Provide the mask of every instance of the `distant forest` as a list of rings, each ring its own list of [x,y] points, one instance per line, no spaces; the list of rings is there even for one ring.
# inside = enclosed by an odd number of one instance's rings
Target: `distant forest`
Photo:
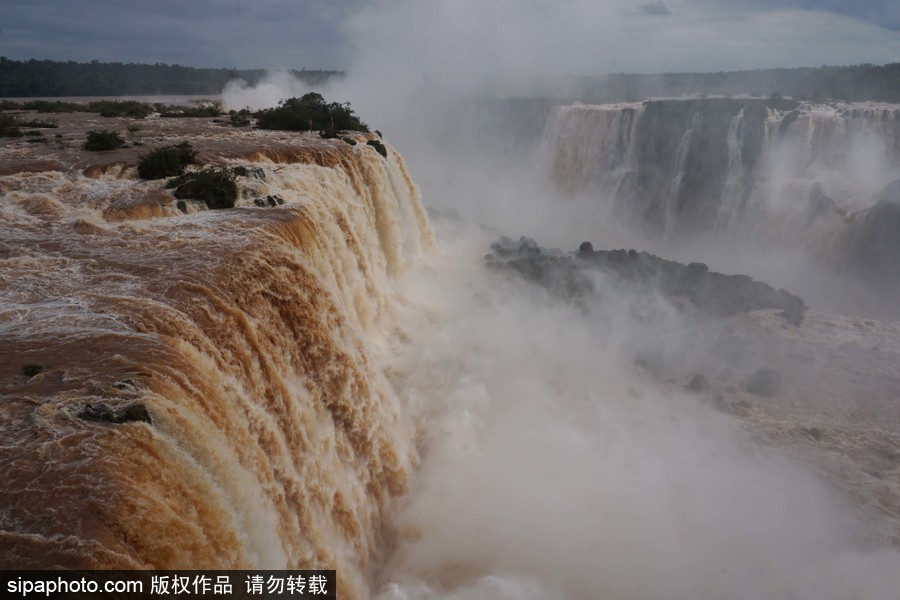
[[[212,95],[221,93],[226,83],[234,79],[243,79],[252,85],[258,82],[268,71],[261,69],[244,70],[217,68],[197,68],[164,64],[105,63],[97,61],[86,63],[35,60],[19,61],[0,56],[0,98],[25,97],[156,95]],[[290,70],[296,77],[311,84],[317,84],[334,77],[344,76],[341,71],[311,70]]]
[[[576,95],[593,102],[638,101],[651,96],[679,96],[685,94],[735,95],[746,94],[757,97],[778,95],[803,100],[869,101],[900,102],[900,62],[881,66],[866,64],[840,67],[828,66],[809,68],[773,69],[708,73],[677,73],[652,75],[612,74],[604,78],[585,77],[575,81]]]
[[[707,73],[678,73],[647,75],[618,73],[605,76],[590,76],[571,79],[558,92],[559,96],[593,102],[638,101],[653,96],[676,96],[691,94],[771,96],[775,94],[800,100],[831,100],[900,102],[900,62],[879,66],[868,64],[838,67],[776,69]],[[268,72],[262,69],[245,70],[214,68],[197,68],[163,64],[106,63],[95,61],[84,63],[37,60],[17,61],[0,56],[0,98],[56,96],[104,96],[172,94],[211,95],[220,93],[227,82],[234,79],[243,79],[253,86]],[[344,75],[341,71],[311,70],[290,70],[293,75],[312,85]]]

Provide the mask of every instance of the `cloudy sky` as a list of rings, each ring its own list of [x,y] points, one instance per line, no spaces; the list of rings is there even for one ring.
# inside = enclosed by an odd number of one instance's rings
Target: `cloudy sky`
[[[392,61],[399,70],[408,59],[433,68],[445,63],[473,65],[495,70],[522,69],[583,74],[619,71],[654,72],[680,70],[710,70],[831,64],[880,63],[900,61],[900,0],[237,0],[4,0],[0,30],[0,55],[15,59],[40,58],[81,61],[160,62],[194,66],[343,69]]]

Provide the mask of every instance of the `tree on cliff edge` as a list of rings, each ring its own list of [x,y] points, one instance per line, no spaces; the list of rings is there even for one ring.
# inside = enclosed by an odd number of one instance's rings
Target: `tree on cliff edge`
[[[327,103],[321,94],[310,92],[299,98],[291,98],[280,102],[278,107],[261,110],[256,115],[259,129],[268,129],[302,131],[313,129],[334,132],[344,130],[351,130],[369,132],[368,128],[355,114],[349,103]]]

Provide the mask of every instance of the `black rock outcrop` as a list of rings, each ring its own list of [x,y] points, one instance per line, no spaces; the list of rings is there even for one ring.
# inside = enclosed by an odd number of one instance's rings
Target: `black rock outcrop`
[[[900,296],[900,179],[887,186],[877,197],[875,205],[863,214],[857,216],[852,226],[847,253],[847,260],[850,271],[858,275],[874,289],[892,296]]]
[[[600,272],[617,284],[634,291],[659,293],[672,299],[685,299],[699,312],[718,317],[725,317],[753,310],[771,308],[780,309],[782,318],[795,325],[801,323],[807,308],[802,299],[783,290],[777,290],[762,282],[756,281],[745,275],[727,275],[710,271],[704,263],[693,263],[686,265],[634,250],[595,251],[590,241],[582,243],[577,253],[564,253],[554,249],[542,249],[532,239],[524,237],[517,242],[505,236],[491,246],[493,252],[486,257],[489,266],[513,271],[563,297],[579,299],[596,292],[593,275]]]
[[[145,405],[139,403],[119,407],[115,409],[108,405],[100,403],[84,405],[77,415],[80,418],[86,421],[119,424],[130,422],[145,422],[152,425],[152,419]]]

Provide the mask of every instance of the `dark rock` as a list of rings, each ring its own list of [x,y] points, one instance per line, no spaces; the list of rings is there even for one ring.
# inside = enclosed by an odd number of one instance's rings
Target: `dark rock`
[[[342,140],[346,143],[352,146],[354,146],[358,143],[356,141],[349,137],[343,137]]]
[[[33,364],[27,364],[22,367],[22,374],[30,378],[35,376],[43,371],[45,367],[39,365]]]
[[[580,244],[578,251],[577,256],[581,258],[590,258],[593,254],[593,246],[591,242],[585,241]]]
[[[82,407],[77,416],[82,419],[87,421],[116,424],[120,424],[130,422],[145,422],[152,425],[152,420],[148,410],[143,404],[133,404],[115,409],[105,404],[99,403],[97,404],[87,404]]]
[[[742,388],[747,392],[759,396],[770,397],[776,394],[779,390],[781,381],[780,374],[775,369],[768,367],[764,367],[759,369],[744,381]]]
[[[850,271],[863,280],[872,288],[892,297],[896,297],[900,292],[900,223],[900,179],[889,185],[880,193],[874,206],[864,213],[857,216],[852,225],[846,254],[847,258],[846,262]]]
[[[112,387],[118,390],[123,391],[127,391],[134,392],[138,390],[138,386],[134,380],[130,379],[127,379],[120,381],[113,384]]]
[[[810,192],[807,218],[808,224],[821,216],[832,212],[839,213],[834,199],[827,195],[824,191],[820,183],[816,182]]]
[[[816,441],[821,441],[822,433],[820,429],[816,427],[809,428],[802,428],[800,432]]]
[[[266,175],[264,169],[260,167],[236,166],[231,169],[235,176],[246,177],[251,177],[260,180],[266,180]]]
[[[518,256],[537,256],[541,254],[541,250],[535,240],[525,236],[519,238],[518,247]]]
[[[148,410],[143,404],[133,404],[119,410],[117,413],[117,423],[132,422],[145,422],[152,425],[152,420]]]
[[[708,390],[709,386],[708,382],[705,377],[701,374],[695,374],[687,385],[687,389],[694,392],[704,392]]]
[[[583,243],[575,256],[561,254],[541,248],[531,238],[523,237],[517,242],[505,236],[490,246],[494,253],[487,260],[492,266],[516,271],[525,277],[565,297],[587,293],[594,290],[590,272],[595,269],[622,286],[640,293],[658,293],[673,299],[687,298],[691,306],[699,312],[718,317],[726,317],[752,310],[770,308],[781,309],[780,315],[792,324],[800,324],[807,309],[802,299],[783,290],[776,290],[767,284],[755,281],[746,275],[727,275],[709,271],[707,266],[701,263],[686,265],[634,250],[591,251],[587,252],[589,242]]]
[[[717,395],[711,396],[710,401],[714,408],[722,412],[730,412],[730,408],[723,395]]]

